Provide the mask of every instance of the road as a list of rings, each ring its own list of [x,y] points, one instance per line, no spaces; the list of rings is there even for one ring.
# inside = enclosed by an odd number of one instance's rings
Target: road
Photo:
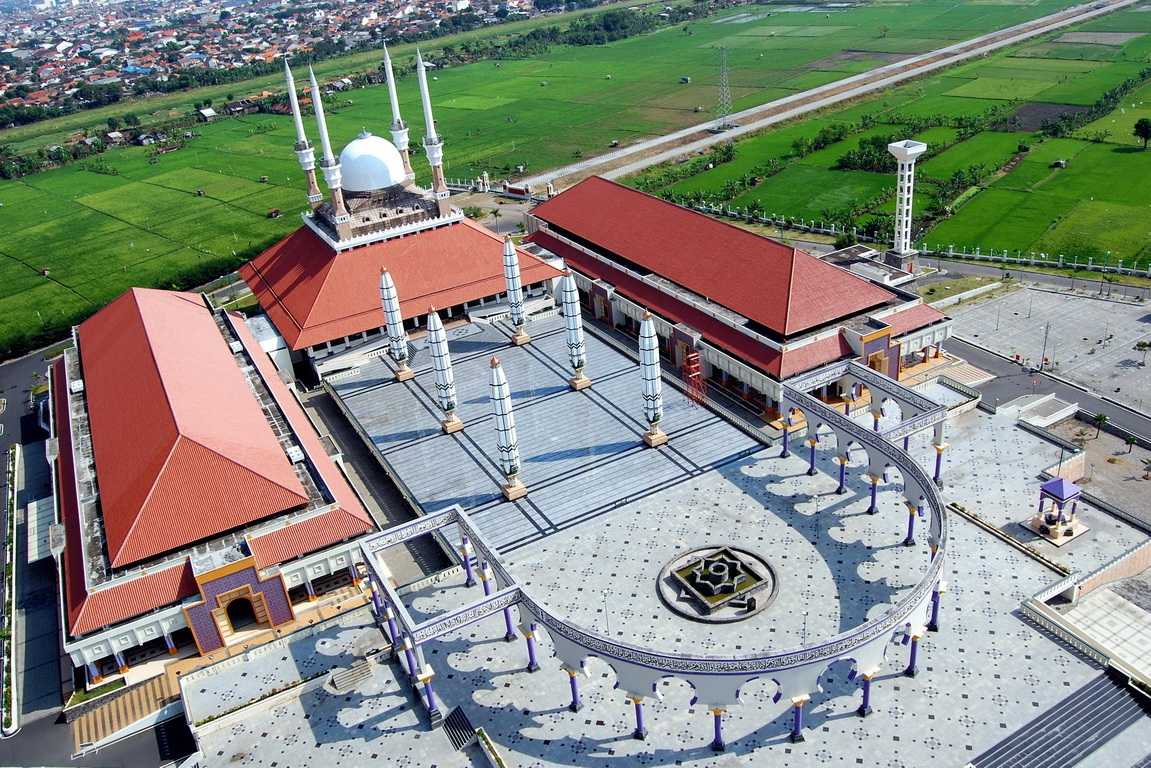
[[[953,337],[944,342],[944,348],[987,372],[997,375],[995,379],[979,386],[985,402],[991,405],[1001,404],[1021,396],[1034,393],[1053,393],[1057,397],[1068,402],[1077,402],[1081,408],[1090,412],[1106,414],[1112,423],[1146,438],[1151,438],[1151,418],[1103,399],[1086,391],[1043,374],[1026,373],[1019,365],[957,338]]]
[[[733,114],[730,119],[738,126],[721,133],[711,133],[714,121],[702,123],[524,179],[519,184],[541,189],[551,181],[559,190],[595,174],[615,179],[633,174],[657,164],[706,150],[717,144],[897,84],[933,71],[1063,27],[1090,19],[1132,4],[1137,0],[1106,0],[1071,7],[1050,15],[922,54]]]
[[[921,258],[922,266],[934,266],[954,274],[1000,277],[1006,272],[1015,278],[1064,290],[1073,290],[1096,292],[1102,290],[1102,295],[1108,296],[1151,299],[1151,288],[1117,283],[1100,282],[1102,277],[1090,280],[1082,278],[1040,272],[1000,265],[975,263],[966,261],[936,258]]]

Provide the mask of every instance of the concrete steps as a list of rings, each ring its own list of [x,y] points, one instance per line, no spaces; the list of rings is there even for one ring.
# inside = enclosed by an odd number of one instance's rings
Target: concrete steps
[[[476,742],[477,738],[475,727],[471,724],[469,719],[461,708],[455,707],[443,721],[444,732],[456,751],[462,751]]]
[[[169,688],[166,676],[160,674],[82,715],[72,724],[75,752],[79,753],[143,718],[152,714],[178,698],[178,694]]]
[[[366,659],[361,659],[348,668],[333,671],[331,675],[330,684],[335,693],[344,694],[354,689],[359,683],[372,677],[372,670],[370,662]]]
[[[971,762],[973,768],[1070,768],[1085,760],[1088,756],[1138,719],[1148,715],[1146,700],[1130,689],[1125,681],[1105,672]]]

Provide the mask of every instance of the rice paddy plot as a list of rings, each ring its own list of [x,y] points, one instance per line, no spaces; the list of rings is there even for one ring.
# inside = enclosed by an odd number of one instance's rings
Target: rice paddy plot
[[[1019,134],[993,131],[985,131],[950,147],[920,164],[919,172],[927,178],[946,179],[957,171],[980,165],[987,169],[999,168],[1018,152],[1021,139]]]

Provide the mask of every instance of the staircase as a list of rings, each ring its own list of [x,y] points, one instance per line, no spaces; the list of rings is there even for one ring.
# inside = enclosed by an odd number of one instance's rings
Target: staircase
[[[350,668],[336,670],[331,673],[330,684],[334,692],[338,694],[344,694],[352,690],[360,683],[372,677],[372,670],[370,662],[366,659],[357,660]]]
[[[973,768],[1069,768],[1078,764],[1100,747],[1137,720],[1149,714],[1148,701],[1128,686],[1127,682],[1117,675],[1105,672],[971,762]]]
[[[452,745],[456,751],[462,751],[476,742],[477,738],[475,729],[461,707],[456,707],[448,715],[443,724],[443,729]]]
[[[110,736],[178,699],[178,693],[170,690],[166,675],[159,675],[148,680],[82,715],[72,723],[75,752],[79,753]]]

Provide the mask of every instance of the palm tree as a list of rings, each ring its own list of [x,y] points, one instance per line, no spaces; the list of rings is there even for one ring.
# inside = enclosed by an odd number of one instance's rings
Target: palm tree
[[[1151,351],[1151,341],[1145,340],[1141,340],[1135,344],[1134,349],[1136,351],[1142,352],[1143,354],[1141,365],[1145,366],[1148,351]]]
[[[1109,417],[1103,413],[1097,413],[1093,418],[1093,423],[1097,428],[1097,432],[1095,438],[1098,439],[1101,433],[1102,428],[1109,422]]]
[[[1127,453],[1130,454],[1137,443],[1137,439],[1134,435],[1130,435],[1126,437],[1125,442],[1127,446]]]

